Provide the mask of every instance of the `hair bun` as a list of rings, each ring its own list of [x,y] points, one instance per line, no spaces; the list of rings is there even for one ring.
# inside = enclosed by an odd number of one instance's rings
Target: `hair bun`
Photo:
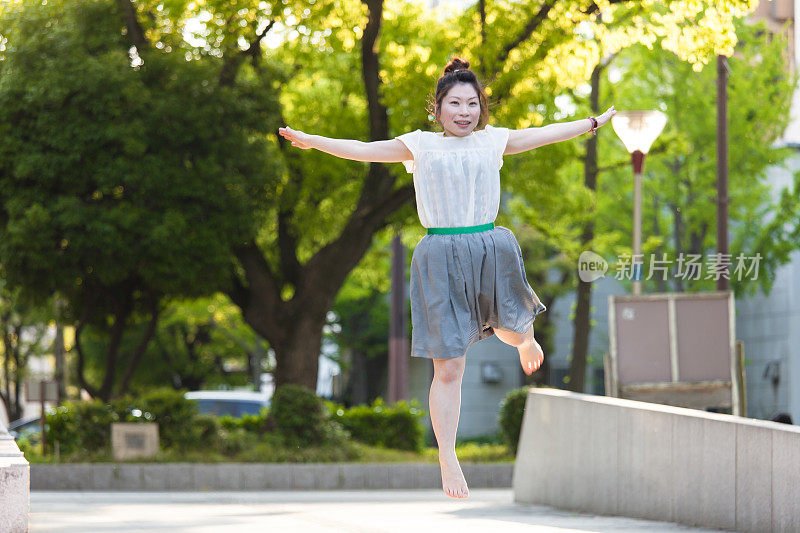
[[[456,70],[469,70],[469,62],[461,59],[462,58],[454,57],[448,64],[444,69],[444,75],[455,71]]]

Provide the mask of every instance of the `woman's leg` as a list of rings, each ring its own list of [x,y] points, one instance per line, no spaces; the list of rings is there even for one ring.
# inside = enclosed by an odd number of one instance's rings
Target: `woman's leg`
[[[455,453],[455,442],[461,403],[461,386],[465,365],[465,356],[449,359],[433,360],[434,374],[430,389],[429,400],[430,417],[439,448],[439,459],[442,476],[442,483],[443,489],[447,495],[456,498],[466,498],[468,494],[468,487]]]
[[[527,331],[523,334],[507,330],[494,329],[495,335],[503,342],[512,346],[517,347],[520,355],[520,362],[526,375],[530,375],[540,367],[544,359],[544,355],[540,346],[534,338],[533,324],[531,324]]]

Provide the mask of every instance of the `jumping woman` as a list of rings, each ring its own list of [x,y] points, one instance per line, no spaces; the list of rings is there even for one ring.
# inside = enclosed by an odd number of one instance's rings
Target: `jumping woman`
[[[613,107],[598,117],[517,130],[488,125],[488,108],[485,93],[467,62],[454,57],[439,78],[430,117],[444,129],[440,132],[416,130],[389,140],[369,142],[312,135],[286,127],[278,132],[299,149],[314,148],[345,159],[369,162],[402,162],[408,173],[412,173],[420,222],[427,230],[412,254],[410,288],[412,327],[411,356],[433,359],[434,374],[429,393],[429,413],[438,445],[443,491],[452,498],[466,498],[469,490],[454,450],[461,403],[461,387],[466,351],[471,344],[494,334],[503,342],[518,348],[522,369],[528,376],[538,369],[545,357],[533,334],[534,318],[546,309],[527,282],[521,250],[513,233],[507,228],[494,225],[500,203],[500,171],[504,155],[517,154],[552,143],[568,140],[605,125],[616,112]]]

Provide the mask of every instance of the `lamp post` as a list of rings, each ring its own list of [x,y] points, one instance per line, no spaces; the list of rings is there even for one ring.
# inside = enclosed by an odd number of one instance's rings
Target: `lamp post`
[[[634,178],[633,251],[632,263],[634,276],[633,285],[633,294],[641,294],[642,265],[641,260],[641,178],[644,159],[652,144],[663,129],[666,122],[666,115],[658,111],[653,110],[649,111],[620,111],[611,120],[614,131],[622,141],[632,158]]]

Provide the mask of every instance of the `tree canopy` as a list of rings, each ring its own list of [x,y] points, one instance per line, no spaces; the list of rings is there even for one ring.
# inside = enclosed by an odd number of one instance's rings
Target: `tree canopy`
[[[233,275],[233,246],[253,239],[257,213],[275,198],[275,151],[263,136],[274,125],[275,99],[268,82],[254,75],[233,88],[217,86],[219,60],[189,61],[179,55],[154,51],[143,62],[124,37],[122,21],[114,4],[96,0],[46,2],[27,1],[4,7],[2,19],[4,50],[0,59],[0,213],[0,268],[9,285],[21,288],[21,297],[40,301],[56,291],[65,296],[68,316],[77,323],[79,353],[81,329],[87,325],[108,333],[107,354],[108,362],[102,384],[81,383],[94,395],[109,397],[121,376],[123,391],[154,328],[162,299],[167,296],[202,296],[230,286]],[[124,375],[115,376],[116,353],[129,318],[139,314],[152,319]]]

